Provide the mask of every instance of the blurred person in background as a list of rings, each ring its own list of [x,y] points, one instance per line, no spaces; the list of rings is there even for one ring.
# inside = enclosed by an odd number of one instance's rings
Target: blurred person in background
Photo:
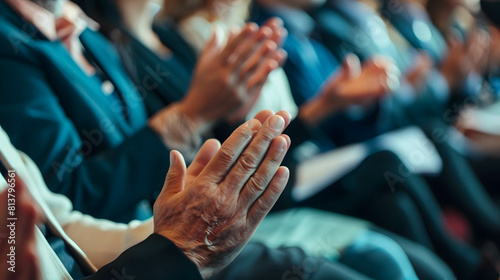
[[[451,94],[448,108],[453,108],[456,115],[451,122],[446,120],[446,123],[461,127],[463,118],[467,118],[468,110],[486,109],[492,105],[497,98],[497,90],[495,84],[499,64],[498,55],[498,30],[492,25],[482,24],[481,16],[474,20],[472,14],[462,6],[460,14],[470,22],[466,29],[458,30],[460,25],[451,26],[447,27],[448,33],[443,34],[436,32],[437,29],[426,12],[425,6],[433,7],[440,1],[433,1],[433,5],[421,0],[419,1],[402,1],[397,7],[393,1],[386,1],[382,13],[412,46],[433,55],[435,68],[439,68],[448,82]],[[473,166],[479,180],[489,189],[491,194],[494,190],[491,183],[495,169],[494,159],[482,156],[478,153],[471,152],[466,149],[458,147],[462,154],[467,155]],[[475,90],[462,90],[467,88],[467,84],[460,81],[477,80],[468,84],[476,84]],[[477,189],[482,189],[477,180],[468,180],[469,184]],[[468,164],[462,163],[462,173],[471,174],[470,168],[465,168]],[[440,43],[445,35],[448,39],[448,48]],[[483,200],[481,204],[486,208],[492,204],[487,200]],[[480,231],[478,239],[490,238]],[[484,228],[484,223],[491,223],[487,220],[481,225],[474,224],[478,228]],[[455,157],[455,162],[464,162],[463,158]],[[430,29],[432,36],[425,38]],[[475,63],[467,62],[468,58],[476,61]],[[426,76],[436,75],[434,70]],[[467,42],[463,43],[462,32]],[[496,122],[493,118],[488,122]],[[478,208],[475,204],[470,208]],[[452,93],[458,90],[462,93]],[[448,116],[446,111],[442,116]],[[475,177],[473,174],[465,177]],[[494,212],[494,210],[485,210],[489,212]],[[465,210],[469,213],[474,210]],[[462,106],[464,109],[456,110]],[[432,79],[427,83],[432,83]]]
[[[451,200],[468,215],[475,226],[475,231],[485,238],[490,239],[498,243],[498,210],[463,156],[458,153],[445,141],[438,141],[436,131],[443,131],[445,136],[449,136],[445,123],[441,118],[446,110],[448,99],[448,89],[458,88],[462,89],[460,85],[466,78],[470,71],[461,67],[462,59],[467,60],[485,48],[480,43],[479,35],[477,33],[471,37],[472,43],[466,46],[474,48],[472,53],[462,46],[455,48],[462,53],[453,52],[450,59],[443,58],[447,70],[435,71],[434,65],[426,63],[429,70],[422,71],[424,79],[415,85],[422,87],[418,96],[425,97],[418,101],[421,105],[415,105],[411,102],[408,111],[412,112],[414,121],[422,127],[436,146],[443,160],[444,168],[437,180],[430,178],[434,190],[437,194],[444,193],[439,197],[442,202]],[[392,56],[404,72],[413,73],[406,68],[411,65],[412,57],[416,57],[417,61],[421,60],[421,56],[392,25],[383,19],[380,14],[386,15],[390,19],[395,21],[405,13],[405,2],[399,2],[390,6],[397,15],[392,16],[386,11],[381,10],[383,1],[330,1],[328,5],[318,10],[315,15],[321,27],[327,45],[336,52],[348,50],[357,52],[366,57],[377,53],[381,53]],[[441,35],[437,32],[431,32],[437,28],[429,28],[427,36],[435,36],[439,45]],[[411,23],[410,19],[418,13],[414,12],[406,16],[405,21],[399,21],[398,25]],[[438,78],[445,76],[444,71],[451,71],[448,75],[452,77],[456,84],[448,84],[448,79]],[[412,95],[419,88],[411,86],[408,95]],[[420,24],[429,24],[429,20],[424,17]],[[342,40],[341,46],[335,43]],[[408,28],[399,26],[399,30]],[[407,115],[406,120],[412,120]],[[463,71],[466,75],[460,76]],[[408,36],[408,32],[402,32]]]
[[[272,16],[280,16],[284,21],[289,33],[289,40],[285,41],[284,48],[289,54],[288,64],[292,71],[299,72],[304,76],[310,73],[317,73],[317,69],[321,69],[331,55],[322,49],[326,49],[321,42],[321,37],[317,33],[316,23],[306,12],[318,7],[321,3],[314,1],[299,1],[295,2],[285,1],[267,1],[261,0],[254,8],[254,19],[261,22]],[[412,195],[410,200],[416,201],[417,210],[399,212],[408,214],[403,219],[410,220],[415,211],[421,213],[425,218],[426,226],[433,242],[423,239],[415,232],[408,231],[397,225],[390,223],[391,218],[376,212],[369,218],[382,225],[421,242],[432,248],[432,243],[437,244],[437,249],[445,259],[453,263],[453,267],[459,271],[466,271],[470,273],[479,266],[478,254],[475,249],[455,241],[441,222],[442,213],[438,205],[433,203],[435,199],[432,195],[426,196],[421,195],[425,184],[415,185],[410,185],[400,188]],[[335,25],[335,18],[328,17],[330,27],[339,31],[345,36],[354,37],[352,32],[341,25]],[[363,6],[349,5],[344,1],[339,1],[338,5],[345,5],[344,9],[352,14],[363,12]],[[358,18],[364,21],[367,16],[363,15]],[[408,203],[408,200],[398,200],[402,203]],[[322,197],[330,197],[323,192]],[[342,44],[338,44],[337,48],[342,48]],[[313,68],[315,62],[320,65]],[[316,206],[321,204],[316,199]],[[436,207],[429,207],[429,205],[436,205]],[[400,209],[400,206],[392,209]],[[285,70],[288,68],[285,63]],[[392,198],[397,199],[393,194]]]

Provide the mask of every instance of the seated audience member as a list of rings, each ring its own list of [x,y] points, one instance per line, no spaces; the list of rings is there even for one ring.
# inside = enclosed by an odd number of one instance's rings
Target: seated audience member
[[[1,0],[0,5],[0,82],[2,89],[0,96],[0,124],[7,132],[16,146],[27,153],[40,168],[49,188],[54,192],[66,195],[74,204],[75,209],[99,218],[127,222],[136,216],[136,205],[145,200],[152,201],[158,193],[163,174],[168,165],[168,149],[178,149],[189,161],[202,143],[202,135],[212,120],[239,110],[246,110],[242,105],[259,94],[258,86],[242,91],[248,78],[255,84],[260,84],[268,78],[266,73],[250,70],[242,73],[246,79],[217,88],[212,86],[231,77],[230,66],[216,71],[208,65],[199,70],[199,78],[194,79],[185,99],[164,109],[148,118],[142,98],[127,75],[119,58],[110,44],[94,30],[96,24],[82,13],[77,6],[68,1],[55,1]],[[256,30],[250,37],[235,37],[233,47],[244,46],[259,34]],[[274,55],[258,63],[277,67]],[[222,55],[213,60],[210,52],[214,49],[206,49],[212,65],[224,61]],[[228,57],[234,51],[226,47],[225,53]]]
[[[500,212],[485,192],[484,188],[463,157],[452,148],[447,139],[450,133],[445,133],[445,137],[436,136],[437,131],[447,132],[449,129],[443,120],[448,120],[455,109],[446,110],[446,105],[450,94],[449,89],[462,88],[462,83],[467,80],[468,68],[460,65],[469,65],[468,60],[483,49],[478,42],[478,36],[471,36],[471,42],[466,47],[462,45],[455,47],[448,56],[443,57],[441,66],[437,65],[431,65],[431,69],[424,71],[420,83],[424,87],[424,92],[419,92],[418,97],[427,97],[418,103],[409,103],[409,112],[413,113],[412,122],[422,127],[434,143],[443,160],[443,170],[439,175],[438,179],[431,179],[436,190],[442,188],[447,201],[450,198],[471,217],[471,221],[476,225],[478,229],[490,239],[498,240],[499,220]],[[409,31],[399,34],[397,30],[409,30],[412,26],[401,26],[405,24],[412,24],[412,16],[421,15],[415,21],[424,22],[428,25],[432,24],[421,9],[413,12],[404,10],[410,7],[405,1],[399,2],[397,7],[388,2],[386,10],[381,10],[384,1],[337,1],[333,0],[315,13],[324,40],[332,51],[341,51],[336,42],[340,40],[344,42],[342,49],[368,54],[379,53],[391,55],[406,74],[412,71],[407,67],[412,65],[413,58],[417,52],[406,40],[416,41],[416,35],[410,36]],[[431,40],[442,41],[440,32],[431,32]],[[380,16],[385,14],[390,21],[397,22],[399,27],[394,28],[388,20],[384,21]],[[381,34],[389,40],[384,44],[385,48],[379,47]],[[343,31],[335,27],[344,26]],[[423,45],[415,41],[412,45]],[[438,29],[430,26],[429,31]],[[391,16],[390,11],[399,15]],[[353,40],[356,36],[363,39]],[[403,16],[405,20],[396,20]],[[454,108],[462,106],[455,104]],[[418,84],[414,90],[418,91]],[[360,41],[367,42],[362,45]]]
[[[491,39],[484,27],[472,25],[468,34],[467,42],[462,42],[453,34],[444,35],[449,37],[447,50],[433,63],[434,68],[439,69],[423,76],[429,85],[435,82],[434,78],[441,72],[448,84],[452,95],[449,97],[455,114],[464,114],[463,110],[455,109],[462,107],[477,107],[488,106],[488,100],[494,100],[494,94],[490,87],[492,77],[490,73],[495,73],[499,63],[498,57],[495,53],[495,34],[493,29]],[[446,193],[447,196],[455,195],[461,209],[468,215],[476,231],[477,239],[493,239],[500,234],[500,210],[483,190],[483,173],[474,174],[464,158],[450,150],[442,155],[448,155],[448,161],[452,161],[455,167],[451,167],[452,164],[447,164],[444,176],[435,186],[451,186]],[[426,1],[421,0],[417,3],[407,0],[401,2],[398,14],[388,7],[384,7],[381,13],[386,15],[394,25],[394,36],[401,36],[404,40],[400,45],[406,42],[417,48],[432,53],[431,42],[440,41],[443,36],[434,25],[424,7],[430,4]],[[467,81],[469,76],[480,81],[476,83],[481,85],[477,93],[471,96],[459,98],[455,92],[457,88],[466,88],[463,81]],[[410,31],[414,25],[425,21],[429,30],[434,30],[432,39],[424,42],[415,33]],[[448,124],[455,125],[455,121],[460,117],[451,117],[448,111],[439,116]],[[476,78],[477,74],[489,78]],[[431,107],[432,103],[427,102],[424,106]],[[447,90],[443,88],[441,94],[446,94]],[[488,43],[482,47],[484,39]],[[470,105],[472,100],[475,105]],[[486,63],[480,61],[486,59]]]
[[[310,60],[301,57],[312,53],[312,50],[317,50],[313,53],[317,57],[323,57],[327,58],[332,56],[329,51],[320,40],[322,38],[315,39],[314,31],[316,28],[316,22],[308,15],[306,11],[311,10],[321,4],[317,1],[303,1],[299,3],[277,0],[272,1],[258,0],[253,9],[253,19],[259,22],[265,21],[268,17],[278,16],[283,19],[285,27],[289,30],[289,36],[283,47],[289,55],[289,72],[293,75],[288,75],[290,79],[295,79],[300,83],[301,79],[296,77],[300,75],[304,76],[311,75],[312,69],[321,69],[323,66],[324,59]],[[425,218],[425,223],[431,240],[439,244],[438,252],[442,251],[451,252],[461,251],[460,257],[455,258],[456,253],[446,254],[441,254],[448,262],[451,258],[454,262],[453,267],[459,269],[465,268],[473,270],[473,267],[477,267],[477,260],[473,257],[478,255],[472,248],[468,248],[456,243],[443,226],[440,220],[442,214],[439,206],[435,207],[428,207],[429,203],[434,200],[433,195],[422,196],[422,190],[427,187],[422,184],[405,184],[405,190],[412,194],[410,200],[415,201],[418,207],[411,211],[407,211],[406,220],[412,220],[413,212],[420,212]],[[432,247],[430,243],[417,237],[418,235],[414,233],[410,234],[401,230],[399,226],[391,225],[391,219],[387,219],[386,215],[376,214],[371,215],[370,220],[375,220],[379,224],[384,225],[392,230]],[[402,205],[406,203],[404,199],[398,199],[398,204]],[[396,200],[397,196],[392,195],[390,198]],[[471,259],[462,257],[462,255],[468,255]],[[285,70],[288,68],[285,63]],[[318,197],[315,204],[318,204]],[[345,4],[345,1],[339,4]],[[430,203],[436,205],[438,203]],[[393,210],[397,208],[392,207]]]
[[[284,41],[283,48],[288,54],[288,59],[283,67],[287,75],[296,102],[300,105],[308,101],[315,100],[335,102],[338,112],[335,116],[324,121],[321,126],[337,146],[343,145],[366,140],[394,128],[387,112],[386,97],[398,86],[398,70],[390,61],[382,56],[367,61],[361,66],[358,58],[354,55],[346,56],[342,65],[321,42],[312,38],[316,28],[314,20],[301,9],[311,6],[320,5],[318,1],[306,1],[299,3],[261,0],[253,2],[249,20],[260,24],[274,17],[278,17],[284,21],[284,26],[288,31],[288,36]]]
[[[171,166],[166,178],[163,190],[155,204],[155,217],[145,223],[134,221],[127,225],[97,219],[72,211],[71,203],[62,196],[51,193],[45,186],[39,170],[29,158],[12,147],[6,134],[0,130],[2,184],[2,199],[7,202],[7,195],[14,190],[18,199],[17,216],[21,235],[17,236],[19,244],[18,261],[27,259],[30,268],[37,268],[36,255],[39,255],[42,277],[79,278],[87,276],[91,279],[106,279],[124,274],[141,279],[189,279],[208,278],[217,273],[212,279],[234,279],[235,275],[242,279],[275,279],[286,273],[295,274],[289,269],[306,261],[314,262],[317,269],[308,272],[310,279],[330,279],[337,277],[344,279],[369,279],[337,264],[306,257],[299,248],[282,248],[274,251],[255,244],[247,245],[239,258],[247,258],[246,267],[239,263],[218,273],[234,259],[277,199],[290,175],[287,169],[279,166],[290,143],[287,137],[269,127],[269,120],[259,124],[272,114],[262,113],[255,118],[239,127],[221,147],[215,139],[207,141],[187,170],[182,156],[176,151],[171,152]],[[388,257],[381,251],[372,247],[372,258],[376,255],[385,268],[378,267],[377,279],[415,279],[413,272],[409,270],[399,272],[387,270],[388,262],[402,263],[406,258],[401,250],[397,261]],[[18,274],[7,271],[8,279],[22,279],[23,275],[36,279],[37,272],[18,268]],[[248,169],[240,162],[251,154],[258,159],[260,167]],[[37,204],[46,218],[45,224],[36,229],[32,226],[36,221],[35,208]],[[346,263],[359,261],[359,246],[348,249]],[[262,186],[253,184],[255,176],[265,178]],[[36,202],[31,204],[27,192],[31,193]],[[250,273],[247,265],[255,265],[256,269]],[[226,193],[226,199],[221,200],[222,192]],[[384,239],[378,241],[391,247]],[[254,247],[251,253],[247,253],[249,247]],[[2,213],[1,217],[6,217],[8,212]],[[251,178],[245,185],[245,178]],[[225,158],[226,153],[232,157]]]
[[[464,212],[469,218],[475,229],[478,239],[489,239],[500,245],[500,209],[487,193],[479,177],[475,174],[465,158],[453,148],[452,142],[454,138],[448,134],[453,134],[447,126],[453,124],[456,119],[452,115],[460,112],[455,108],[462,108],[461,104],[471,101],[470,95],[477,96],[476,90],[462,90],[466,88],[476,88],[478,84],[482,84],[481,79],[471,87],[472,81],[477,80],[477,74],[483,72],[484,66],[479,66],[483,56],[487,57],[489,47],[484,45],[481,41],[485,31],[472,25],[465,43],[461,43],[456,37],[449,39],[450,43],[447,52],[442,59],[442,64],[432,65],[436,70],[425,76],[423,82],[429,85],[438,84],[435,78],[440,75],[444,77],[445,87],[432,95],[450,96],[443,99],[450,101],[449,109],[445,112],[446,106],[435,115],[426,115],[422,109],[416,111],[415,119],[420,119],[419,124],[433,141],[441,155],[444,164],[443,170],[432,186],[443,202],[451,200],[450,204]],[[395,47],[402,56],[411,57],[411,52],[416,52],[408,42],[412,40],[408,33],[401,34],[396,30],[408,29],[409,26],[404,27],[404,22],[398,22],[399,29],[387,22],[387,29]],[[400,6],[401,13],[413,7],[403,1]],[[441,139],[435,136],[436,131],[448,131],[447,135]],[[421,108],[434,106],[438,103],[426,100]],[[388,18],[392,18],[384,9],[378,13],[386,14]],[[452,9],[461,2],[450,3]],[[441,35],[434,33],[435,37],[444,36],[450,36],[450,34]],[[420,4],[431,4],[421,0]],[[410,22],[408,15],[406,23]],[[434,4],[441,1],[433,1]],[[416,13],[406,12],[410,14]]]

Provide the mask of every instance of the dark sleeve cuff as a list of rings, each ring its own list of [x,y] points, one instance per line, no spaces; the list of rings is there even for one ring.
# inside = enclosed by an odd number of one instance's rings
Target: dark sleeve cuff
[[[187,280],[196,279],[203,280],[195,264],[191,262],[187,256],[175,246],[173,242],[162,236],[157,234],[151,234],[147,239],[122,253],[116,260],[105,266],[93,275],[84,279],[92,280],[105,279],[107,280],[122,277],[118,279],[137,279],[135,280],[150,279]]]

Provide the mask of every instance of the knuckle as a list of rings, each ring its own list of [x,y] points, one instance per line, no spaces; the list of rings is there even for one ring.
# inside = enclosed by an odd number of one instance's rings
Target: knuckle
[[[219,158],[222,164],[227,164],[233,161],[234,156],[234,152],[231,149],[227,148],[221,148],[219,151]]]
[[[254,132],[250,130],[250,128],[245,127],[241,127],[234,132],[237,138],[240,138],[245,141],[249,141],[252,137],[253,133]]]
[[[262,192],[266,189],[267,185],[265,177],[262,176],[258,174],[254,174],[249,180],[248,183],[249,187],[254,191],[258,192]]]
[[[240,161],[240,163],[243,169],[247,171],[255,170],[256,169],[258,164],[258,160],[256,156],[254,154],[250,153],[245,153],[241,156]]]
[[[268,144],[277,136],[277,132],[271,129],[272,128],[268,128],[263,131],[263,132],[259,137],[261,142],[264,143]]]
[[[256,207],[261,211],[266,211],[270,209],[273,205],[273,203],[266,199],[260,198],[255,202]]]
[[[282,153],[278,152],[276,152],[267,158],[269,166],[275,167],[276,168],[281,164],[282,160]]]

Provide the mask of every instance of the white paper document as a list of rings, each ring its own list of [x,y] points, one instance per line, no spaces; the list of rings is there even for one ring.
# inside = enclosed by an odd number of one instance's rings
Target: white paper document
[[[294,199],[300,201],[308,198],[314,195],[349,173],[371,154],[384,150],[391,151],[397,155],[408,169],[414,173],[423,174],[436,174],[441,172],[443,163],[434,145],[426,136],[420,128],[412,126],[399,130],[390,132],[363,143],[355,144],[336,149],[330,152],[324,153],[309,159],[301,163],[298,167],[296,173],[296,184],[292,192]]]

